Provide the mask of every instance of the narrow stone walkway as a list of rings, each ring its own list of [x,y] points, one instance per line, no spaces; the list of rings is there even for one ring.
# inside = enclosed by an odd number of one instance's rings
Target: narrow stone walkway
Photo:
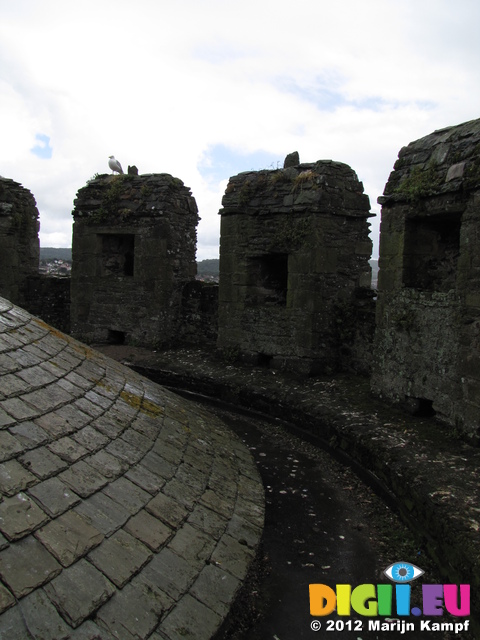
[[[151,379],[174,388],[189,390],[236,406],[258,411],[296,426],[306,438],[312,437],[342,458],[346,455],[361,477],[367,477],[384,494],[388,494],[410,526],[424,537],[427,551],[447,583],[470,584],[472,593],[480,593],[480,448],[463,442],[453,430],[432,418],[414,417],[372,396],[369,378],[347,374],[301,378],[269,368],[247,366],[240,363],[225,363],[211,352],[192,347],[155,352],[125,345],[101,347],[103,352],[146,374]],[[472,598],[472,620],[480,620],[479,599]]]
[[[64,335],[0,297],[0,639],[84,640],[137,639],[167,640],[210,639],[224,619],[253,558],[262,532],[264,511],[263,486],[249,451],[220,421],[205,410],[182,399],[101,354]]]

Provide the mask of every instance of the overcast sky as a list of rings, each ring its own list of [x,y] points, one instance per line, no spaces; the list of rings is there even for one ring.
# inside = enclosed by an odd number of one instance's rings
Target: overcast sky
[[[108,173],[108,156],[113,154],[125,167],[135,164],[141,173],[171,173],[191,188],[200,210],[197,259],[218,257],[220,201],[229,177],[242,171],[282,167],[285,154],[297,150],[303,163],[329,158],[349,164],[363,183],[374,213],[380,214],[377,203],[401,147],[437,129],[480,117],[480,2],[474,0],[277,0],[99,0],[0,0],[0,174],[23,184],[35,196],[40,213],[41,246],[71,246],[71,213],[76,192],[96,173]],[[378,253],[378,216],[372,220],[372,238]]]

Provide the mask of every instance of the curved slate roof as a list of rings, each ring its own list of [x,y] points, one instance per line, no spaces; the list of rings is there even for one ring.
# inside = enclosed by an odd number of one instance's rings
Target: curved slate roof
[[[262,531],[264,507],[263,488],[249,451],[216,417],[65,335],[0,297],[0,637],[12,640],[27,638],[129,639],[134,638],[210,638],[223,620],[254,555]]]

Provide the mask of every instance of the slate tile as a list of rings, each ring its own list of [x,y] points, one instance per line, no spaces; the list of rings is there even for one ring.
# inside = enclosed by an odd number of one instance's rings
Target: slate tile
[[[57,455],[68,463],[73,463],[87,455],[88,451],[75,440],[68,436],[66,436],[55,441],[48,445],[49,450]]]
[[[152,550],[156,552],[165,544],[174,533],[172,529],[146,511],[142,510],[128,521],[124,527],[125,531],[138,539],[145,544]]]
[[[49,436],[46,431],[30,420],[9,428],[9,432],[16,437],[17,440],[25,450],[28,450],[44,444],[49,441]]]
[[[20,493],[12,497],[6,498],[0,503],[0,529],[5,536],[10,540],[15,540],[25,536],[43,524],[48,520],[48,516],[29,496],[24,493]]]
[[[188,561],[190,565],[199,568],[203,566],[210,557],[216,545],[216,539],[200,531],[187,523],[185,523],[168,544],[168,547],[178,555]]]
[[[20,398],[11,398],[0,402],[0,408],[7,414],[11,416],[16,420],[30,419],[39,415],[43,411],[39,411],[34,405],[29,404]]]
[[[88,559],[114,583],[117,587],[122,588],[134,574],[136,574],[148,561],[152,556],[152,552],[138,540],[123,530],[119,530],[109,538],[104,540],[103,543],[89,554]]]
[[[121,592],[117,592],[102,608],[97,615],[98,622],[107,628],[115,637],[124,640],[136,640],[140,638],[149,638],[156,627],[165,611],[172,607],[173,601],[166,594],[154,593],[140,582],[136,581],[127,585]],[[138,611],[142,611],[143,615],[139,616]]]
[[[176,601],[187,591],[194,581],[198,573],[197,569],[193,567],[185,560],[181,558],[168,548],[163,548],[147,565],[136,578],[137,581],[144,583],[154,592],[161,592],[166,593]]]
[[[83,558],[72,566],[68,568],[44,587],[45,592],[68,623],[75,628],[96,612],[116,591],[114,585],[99,571],[90,563]]]
[[[108,478],[106,478],[92,467],[83,461],[79,461],[66,470],[59,474],[59,478],[69,486],[79,495],[84,498],[88,497],[102,488],[108,483]]]
[[[153,473],[141,464],[137,464],[129,469],[125,474],[126,477],[146,491],[155,496],[162,488],[165,484],[166,480],[162,477]]]
[[[151,495],[124,477],[121,477],[104,488],[104,493],[126,509],[132,515],[138,512],[151,499]]]
[[[38,481],[36,477],[26,469],[16,460],[10,460],[0,464],[0,493],[4,495],[10,496],[15,494]]]
[[[93,526],[106,536],[109,536],[124,525],[131,515],[126,509],[100,491],[83,501],[75,509],[75,511],[90,521]]]
[[[4,585],[0,583],[0,614],[4,612],[4,611],[12,606],[16,603],[15,597],[12,594]],[[0,629],[0,638],[2,637],[1,632],[1,626]]]
[[[53,578],[60,573],[62,567],[41,543],[33,536],[29,536],[12,544],[6,549],[0,552],[0,575],[3,581],[12,591],[17,598],[22,597]]]
[[[180,504],[175,500],[162,493],[160,493],[148,503],[145,508],[150,513],[161,520],[166,524],[172,527],[177,528],[186,517],[189,512],[185,506]]]
[[[215,612],[191,596],[187,594],[181,600],[177,606],[167,616],[162,623],[161,629],[167,638],[181,638],[187,640],[207,640],[212,638],[220,625],[222,618]]]
[[[66,485],[60,481],[59,477],[53,477],[37,484],[29,489],[28,493],[33,496],[40,505],[44,511],[52,517],[56,517],[67,510],[80,502],[80,498]]]
[[[91,452],[94,452],[106,446],[110,439],[89,425],[78,431],[74,435],[75,440]]]
[[[240,579],[244,578],[247,572],[249,566],[254,555],[254,551],[249,548],[245,545],[241,544],[235,539],[225,533],[218,543],[211,557],[212,562],[219,564],[222,568]]]
[[[114,480],[127,471],[129,467],[127,463],[112,455],[103,449],[86,458],[85,462],[99,472],[105,477],[110,480]]]
[[[45,593],[42,589],[38,589],[19,601],[19,607],[31,638],[47,640],[68,640],[70,637],[71,630],[59,614]]]
[[[77,560],[85,555],[92,549],[101,543],[104,537],[102,533],[97,529],[85,518],[76,512],[71,510],[60,516],[36,532],[36,536],[42,543],[60,562],[65,567],[69,566]]]
[[[69,465],[67,463],[44,446],[42,446],[30,451],[19,458],[20,462],[29,470],[41,479],[45,479],[54,475]]]
[[[23,447],[16,437],[7,430],[0,430],[0,461],[4,461],[14,457],[23,451]]]

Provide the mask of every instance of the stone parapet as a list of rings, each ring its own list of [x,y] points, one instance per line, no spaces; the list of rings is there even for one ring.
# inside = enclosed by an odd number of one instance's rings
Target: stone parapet
[[[71,334],[90,342],[130,342],[150,346],[170,343],[177,337],[181,312],[183,286],[195,277],[196,228],[198,221],[197,205],[189,190],[182,181],[167,174],[99,176],[80,189],[75,200],[72,254],[73,258],[71,296]]]
[[[369,354],[374,322],[369,259],[372,247],[369,235],[369,199],[354,171],[346,164],[329,160],[320,161],[271,171],[245,172],[231,178],[222,201],[221,226],[218,347],[227,355],[235,353],[246,361],[274,368],[283,368],[306,374],[344,369],[369,370]]]
[[[270,213],[291,213],[308,211],[312,213],[328,213],[367,218],[371,216],[369,198],[363,192],[363,186],[354,171],[346,164],[330,160],[321,160],[314,163],[304,163],[294,167],[290,166],[283,169],[246,172],[231,177],[222,201],[223,208],[219,211],[222,216],[240,213],[259,215]]]
[[[402,148],[381,198],[382,210],[374,363],[372,370],[372,389],[378,395],[401,404],[413,412],[434,414],[455,429],[456,433],[476,443],[480,443],[480,429],[478,417],[480,413],[480,261],[479,221],[480,217],[480,119],[435,132]]]
[[[39,259],[39,241],[38,237],[39,223],[39,216],[35,200],[32,194],[20,184],[10,179],[0,177],[0,295],[4,296],[18,304],[25,304],[27,300],[25,288],[28,278],[33,274],[38,273]]]

